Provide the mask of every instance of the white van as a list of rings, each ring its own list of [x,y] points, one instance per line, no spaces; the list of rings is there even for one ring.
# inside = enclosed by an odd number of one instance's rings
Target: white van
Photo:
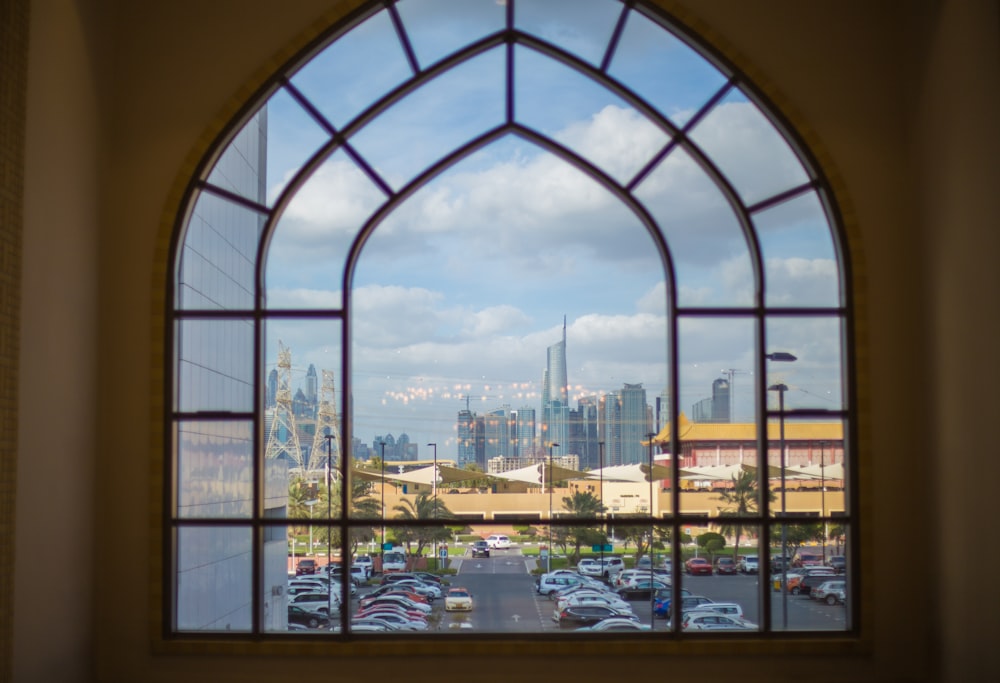
[[[697,605],[698,606],[685,611],[685,613],[692,612],[711,612],[728,616],[737,619],[745,619],[741,605],[737,603],[718,603],[710,602]]]
[[[511,547],[511,542],[508,536],[504,535],[495,534],[490,536],[486,539],[490,549],[506,549]]]

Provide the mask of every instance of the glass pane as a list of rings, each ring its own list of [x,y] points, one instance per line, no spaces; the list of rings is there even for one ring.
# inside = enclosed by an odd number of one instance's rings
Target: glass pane
[[[640,13],[633,11],[628,14],[626,25],[609,68],[609,74],[621,81],[656,108],[677,126],[682,126],[725,85],[728,79],[693,49]]]
[[[421,68],[425,68],[446,56],[479,39],[504,28],[505,24],[505,5],[492,0],[468,0],[458,3],[448,0],[404,0],[396,5]]]
[[[552,43],[596,66],[600,66],[622,7],[617,3],[600,0],[575,0],[572,12],[567,12],[564,5],[543,0],[517,0],[515,7],[515,27]]]
[[[503,123],[505,114],[504,73],[505,66],[503,49],[497,48],[463,63],[431,81],[419,90],[393,105],[351,139],[351,144],[393,187],[400,189],[428,167],[480,134]]]
[[[748,206],[805,183],[809,180],[799,160],[780,133],[761,111],[738,90],[733,90],[715,106],[690,134],[693,139],[727,178]]]
[[[385,196],[343,151],[337,151],[316,171],[296,194],[280,218],[272,235],[266,264],[267,306],[272,309],[295,309],[338,308],[342,306],[343,268],[351,245],[357,234],[374,211],[384,203]]]
[[[769,443],[770,485],[772,493],[772,507],[775,513],[788,513],[820,516],[824,508],[830,515],[833,510],[846,511],[845,487],[846,479],[844,456],[844,425],[841,421],[788,417],[783,420],[776,416],[769,421]]]
[[[324,114],[330,123],[340,129],[380,98],[413,75],[388,13],[383,10],[352,29],[313,58],[290,80]]]
[[[252,422],[182,421],[178,425],[177,489],[178,493],[176,516],[184,518],[227,517],[249,517],[253,510],[253,455]]]
[[[182,412],[215,411],[249,412],[253,410],[253,324],[248,320],[180,320],[176,325],[177,409]]]
[[[774,631],[841,631],[850,628],[848,603],[851,575],[846,568],[846,543],[848,530],[846,525],[826,525],[820,521],[772,525],[772,564],[770,577],[772,618]],[[825,547],[821,544],[825,528],[838,536]]]
[[[764,262],[766,304],[772,306],[838,306],[841,302],[840,274],[829,222],[815,193],[810,193],[755,214],[753,219]]]
[[[267,161],[267,138],[268,119],[266,107],[262,107],[248,121],[223,151],[207,179],[211,184],[260,204],[264,204]]]
[[[748,306],[753,304],[755,291],[752,263],[745,234],[730,204],[712,180],[683,149],[677,148],[636,188],[636,195],[645,205],[659,225],[673,257],[678,289],[677,297],[679,306]]]
[[[252,578],[251,529],[242,527],[180,527],[176,533],[176,628],[180,631],[225,632],[248,632],[252,626]]]
[[[264,631],[298,633],[327,633],[340,627],[340,607],[345,599],[344,588],[339,579],[340,574],[331,570],[339,564],[329,550],[328,530],[325,526],[304,524],[299,525],[265,527],[264,575],[263,624]]]
[[[752,633],[761,629],[762,617],[760,608],[759,569],[759,525],[736,521],[737,512],[732,510],[733,520],[721,521],[722,514],[705,525],[689,527],[682,554],[683,561],[678,574],[682,588],[679,609],[681,631],[694,634],[703,632]],[[658,598],[653,611],[671,626],[673,619],[672,596],[665,595]],[[735,495],[739,491],[728,490]]]
[[[266,133],[267,205],[272,206],[286,186],[307,160],[329,141],[329,134],[283,88],[274,93],[268,101],[266,111],[267,128]]]
[[[355,272],[353,318],[355,430],[374,455],[381,436],[406,434],[409,447],[387,447],[389,461],[413,459],[425,443],[438,443],[439,456],[486,469],[491,458],[545,456],[545,443],[558,442],[555,456],[570,455],[569,413],[585,398],[595,426],[599,402],[609,395],[617,398],[624,386],[664,387],[665,315],[661,265],[648,233],[624,207],[581,172],[514,139],[489,148],[453,168],[410,198],[368,240]],[[459,450],[454,421],[464,404],[467,418],[500,412],[497,438],[483,439],[480,451]],[[641,440],[649,430],[644,425],[629,432],[625,451],[608,449],[607,464],[634,464],[647,459]],[[559,349],[563,316],[568,320],[567,343],[575,343],[576,373],[571,379]],[[513,413],[530,417],[525,438],[514,443],[509,436]],[[537,365],[547,359],[554,372],[550,388],[539,386]],[[590,431],[586,452],[596,454],[597,431]],[[606,283],[580,297],[583,281]],[[545,415],[542,393],[552,397]],[[541,425],[554,426],[543,437]]]
[[[515,53],[516,120],[553,138],[592,163],[623,184],[633,177],[669,139],[664,132],[620,98],[580,73],[544,55],[529,49],[519,47]]]
[[[253,308],[255,288],[255,269],[258,247],[266,216],[210,193],[202,192],[198,197],[185,230],[179,261],[176,302],[179,308],[210,310],[248,310]]]
[[[786,410],[803,409],[838,411],[844,408],[845,394],[843,383],[843,331],[840,316],[832,315],[828,317],[770,317],[765,325],[770,354],[777,350],[791,353],[796,359],[792,362],[767,361],[767,387],[783,385],[788,388],[782,393]],[[771,402],[773,408],[777,402]]]
[[[344,445],[341,363],[341,324],[335,320],[289,320],[270,321],[266,326],[264,373],[266,380],[265,399],[265,460],[284,461],[289,469],[288,491],[290,498],[288,515],[294,517],[328,517],[327,508],[339,515],[341,509],[339,487],[342,454],[350,451]],[[334,492],[332,503],[327,497],[327,490],[332,484]],[[314,510],[309,507],[309,500],[323,503]]]

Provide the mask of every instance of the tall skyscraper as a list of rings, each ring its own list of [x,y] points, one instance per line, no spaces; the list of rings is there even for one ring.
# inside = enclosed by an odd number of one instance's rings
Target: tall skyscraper
[[[569,452],[569,392],[566,355],[566,320],[564,316],[564,321],[561,341],[547,348],[547,364],[543,380],[542,405],[542,446],[548,450],[550,444],[560,444],[552,449],[553,455],[563,455]]]
[[[642,443],[647,437],[651,427],[648,423],[648,411],[646,397],[646,392],[642,384],[626,384],[619,392],[621,408],[620,416],[621,426],[622,464],[635,464],[645,462],[648,458]]]
[[[516,411],[517,429],[516,436],[517,442],[516,455],[522,458],[526,458],[535,454],[536,439],[536,411],[533,407],[523,406]]]
[[[314,364],[310,364],[305,379],[305,400],[311,404],[316,404],[318,399],[318,392],[319,384],[317,371]]]
[[[457,461],[459,467],[463,467],[468,464],[476,462],[475,451],[474,414],[468,409],[459,411],[457,419],[457,438],[458,456]]]

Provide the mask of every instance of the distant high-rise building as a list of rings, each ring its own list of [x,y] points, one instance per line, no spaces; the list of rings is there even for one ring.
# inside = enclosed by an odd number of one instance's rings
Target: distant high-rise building
[[[318,390],[319,384],[317,371],[314,364],[310,364],[305,379],[305,398],[308,403],[316,405],[318,399]]]
[[[516,411],[516,421],[517,425],[516,434],[516,456],[523,458],[533,456],[535,452],[536,438],[536,412],[533,407],[523,406]]]
[[[634,464],[645,462],[648,458],[642,442],[647,439],[651,428],[648,422],[648,408],[646,398],[646,392],[642,384],[627,384],[619,391],[620,403],[621,407],[620,412],[621,430],[622,464]]]
[[[457,421],[457,440],[458,456],[457,460],[459,467],[463,467],[468,464],[476,462],[475,450],[474,415],[469,409],[459,411]]]
[[[731,422],[730,408],[731,404],[731,389],[729,381],[723,378],[714,380],[712,387],[712,396],[699,401],[692,406],[691,415],[692,422],[705,423],[727,423]]]
[[[266,399],[266,405],[269,409],[275,405],[278,386],[278,372],[276,368],[272,368],[268,375]]]
[[[597,396],[588,396],[579,398],[577,410],[570,411],[570,445],[569,452],[578,456],[580,467],[584,469],[594,469],[600,467],[599,438],[599,401]]]
[[[604,462],[606,467],[622,464],[620,401],[617,393],[607,393],[601,399],[600,414],[602,439],[605,443]]]
[[[509,456],[513,455],[510,451],[509,423],[508,416],[510,412],[508,407],[503,407],[487,413],[483,418],[484,434],[484,466],[490,459],[500,456]]]
[[[543,377],[542,400],[542,446],[548,450],[550,444],[560,444],[552,449],[553,455],[562,455],[569,452],[569,392],[566,353],[566,321],[564,317],[561,341],[547,348],[547,365]]]

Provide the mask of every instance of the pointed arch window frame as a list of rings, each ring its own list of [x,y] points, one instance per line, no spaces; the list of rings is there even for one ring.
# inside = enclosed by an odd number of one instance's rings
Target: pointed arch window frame
[[[264,438],[262,398],[267,378],[263,376],[264,324],[271,319],[332,319],[341,322],[341,380],[338,401],[343,410],[343,440],[352,443],[350,394],[352,279],[365,243],[387,216],[440,174],[477,151],[506,136],[516,136],[573,166],[603,187],[632,211],[650,234],[662,260],[666,282],[670,367],[678,368],[678,321],[685,318],[754,318],[756,348],[754,373],[766,377],[766,321],[781,318],[831,317],[841,322],[844,402],[838,411],[795,410],[795,417],[838,418],[846,424],[844,450],[848,455],[846,511],[840,519],[851,525],[851,568],[856,587],[860,587],[857,414],[854,316],[851,264],[837,201],[819,163],[789,123],[745,75],[675,17],[650,2],[625,2],[599,67],[552,43],[514,26],[515,0],[508,0],[505,27],[422,69],[393,0],[367,3],[320,36],[274,74],[219,137],[199,166],[184,194],[171,243],[164,363],[166,381],[163,519],[163,601],[161,625],[164,638],[198,639],[202,634],[179,630],[174,622],[175,596],[173,586],[177,528],[217,526],[252,529],[254,608],[250,633],[232,635],[233,640],[288,640],[287,635],[263,632],[259,604],[261,536],[265,529],[287,522],[266,520],[261,513],[266,489],[261,465]],[[344,297],[340,308],[267,308],[266,304],[265,267],[270,238],[285,208],[318,168],[338,150],[343,150],[386,198],[358,231],[350,246],[342,280]],[[667,241],[655,218],[631,192],[676,148],[682,148],[712,180],[737,218],[750,252],[755,290],[752,306],[677,306],[677,274]],[[452,150],[396,190],[352,145],[352,137],[394,104],[436,78],[472,58],[498,48],[505,50],[505,121]],[[527,48],[567,66],[617,95],[668,134],[668,142],[625,184],[620,182],[570,148],[515,120],[515,47]],[[233,203],[265,218],[256,254],[252,308],[230,309],[188,308],[178,305],[180,266],[186,228],[195,205],[203,192]],[[372,103],[342,128],[336,128],[292,82],[292,75],[325,47],[383,9],[389,13],[412,72],[411,77]],[[818,198],[832,229],[840,289],[840,305],[815,307],[766,305],[762,251],[751,216],[812,192]],[[250,422],[254,436],[253,513],[249,519],[181,519],[176,512],[177,423],[184,421]],[[330,137],[300,167],[270,207],[210,182],[209,175],[235,136],[276,91],[284,89]],[[682,125],[675,124],[646,100],[607,72],[630,11],[641,13],[692,48],[726,76],[725,84]],[[689,135],[726,95],[736,90],[750,100],[778,131],[807,172],[808,181],[747,206],[725,174]],[[245,321],[253,326],[253,379],[255,406],[250,411],[178,409],[176,338],[179,321]],[[761,590],[762,630],[754,637],[797,638],[803,633],[774,631],[768,589]],[[859,636],[859,589],[850,597],[851,627],[829,634],[809,631],[809,637],[853,638]],[[765,410],[767,387],[756,382],[757,425],[788,416],[792,411]],[[765,557],[773,521],[766,496],[762,496],[758,518]],[[679,512],[668,519],[676,535],[696,517]],[[672,510],[681,510],[678,468],[673,468]],[[350,529],[349,500],[343,496],[338,524]],[[767,453],[767,428],[758,430],[757,453]],[[675,397],[680,395],[678,372],[670,372],[669,392]],[[670,437],[670,452],[682,452],[677,430]],[[786,515],[786,523],[815,521],[807,515]],[[768,489],[767,469],[759,468],[759,490]],[[677,424],[678,402],[671,401],[670,423]],[[351,477],[346,458],[339,463],[342,477]],[[671,636],[682,643],[687,636],[675,628]],[[342,535],[345,556],[348,534]],[[217,641],[218,631],[205,636]]]

